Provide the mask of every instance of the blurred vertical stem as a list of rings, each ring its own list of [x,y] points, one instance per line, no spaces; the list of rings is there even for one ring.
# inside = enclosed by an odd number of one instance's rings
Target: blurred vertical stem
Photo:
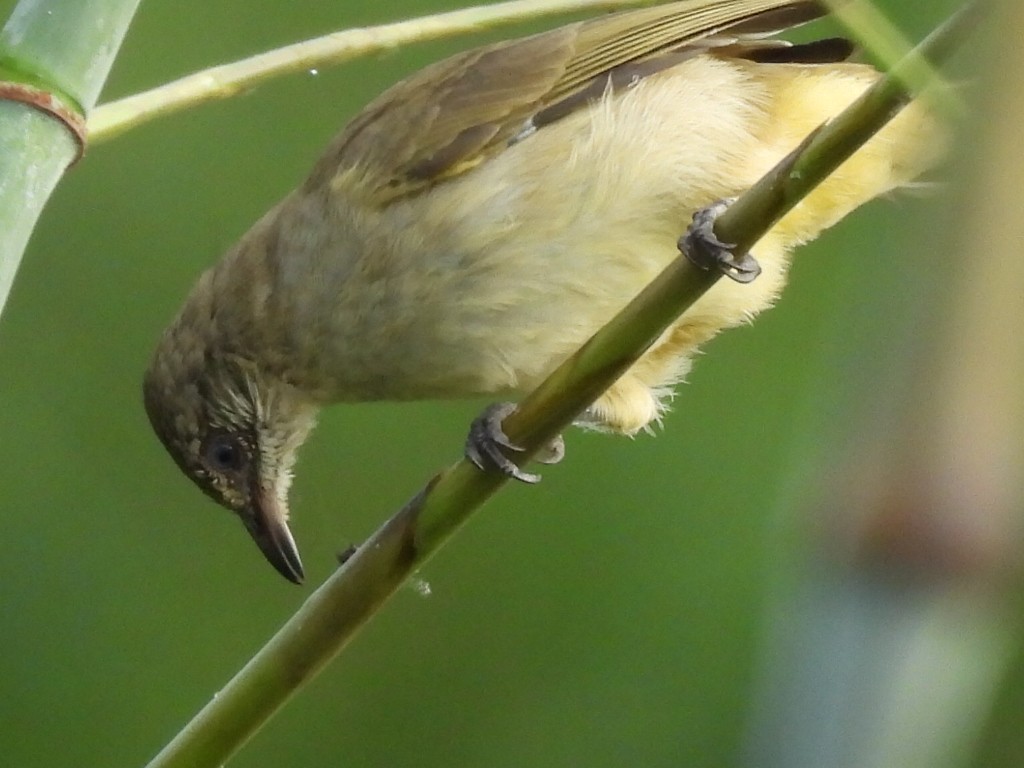
[[[921,249],[890,255],[885,268],[902,279],[879,283],[900,305],[881,309],[887,320],[876,322],[862,305],[841,318],[839,334],[858,333],[868,339],[843,383],[833,370],[821,373],[837,382],[838,397],[829,396],[828,427],[809,438],[805,463],[814,549],[776,616],[776,650],[748,752],[750,765],[795,767],[829,765],[925,767],[961,765],[973,747],[975,768],[1016,768],[1023,765],[1024,595],[1020,581],[1024,493],[1024,350],[1019,333],[1024,320],[1024,231],[1020,187],[1024,166],[1019,133],[1024,117],[1024,52],[1020,45],[1024,6],[1019,0],[987,4],[989,37],[976,49],[985,51],[988,66],[968,95],[984,94],[987,103],[968,112],[973,124],[960,134],[954,177],[971,182],[956,194],[956,205],[932,238],[919,238]],[[1005,674],[1014,641],[1018,652],[987,725],[980,722],[1000,676]]]
[[[1020,30],[1024,28],[1024,5],[1018,0],[1000,2],[990,37],[992,43],[987,68],[987,110],[995,119],[979,121],[979,135],[971,137],[978,148],[978,170],[971,198],[976,215],[971,217],[961,236],[964,255],[973,263],[963,271],[972,278],[975,313],[961,320],[965,342],[954,350],[960,369],[974,368],[986,358],[992,361],[977,372],[986,386],[961,387],[962,410],[972,415],[987,405],[976,431],[983,451],[970,468],[983,477],[991,477],[1000,501],[997,533],[1007,544],[1015,635],[1013,656],[989,715],[978,736],[972,767],[1005,768],[1024,765],[1024,732],[1021,727],[1024,704],[1024,589],[1021,577],[1021,511],[1024,505],[1024,354],[1020,336],[1024,315],[1024,221],[1021,215],[1021,181],[1024,177],[1024,158],[1020,146],[1020,127],[1024,122],[1024,94],[1019,86],[1024,76],[1024,49],[1020,44]],[[960,427],[952,423],[950,432]]]
[[[28,239],[47,200],[62,175],[82,150],[75,128],[94,105],[140,0],[21,0],[0,33],[0,115],[0,313],[4,307]],[[65,115],[64,119],[40,106],[47,104]],[[36,104],[18,100],[19,92],[31,98]]]

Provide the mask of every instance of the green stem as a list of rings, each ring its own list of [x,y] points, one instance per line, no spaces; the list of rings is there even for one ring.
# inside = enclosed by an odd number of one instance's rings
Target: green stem
[[[151,762],[148,768],[204,768],[223,764],[303,685],[334,657],[411,572],[429,558],[467,518],[507,481],[499,474],[481,472],[464,460],[445,470],[373,535],[319,589],[238,674]],[[718,273],[704,272],[681,257],[520,404],[503,424],[512,439],[527,448],[526,457],[561,431],[630,365],[660,333],[717,281]],[[814,133],[804,144],[720,217],[716,230],[721,238],[748,250],[776,221],[891,118],[909,99],[897,75],[885,77],[844,113]],[[964,16],[957,16],[914,51],[934,55],[944,52],[964,34]]]
[[[10,84],[3,90],[9,95],[0,101],[0,283],[0,313],[4,307],[26,245],[44,205],[66,169],[79,155],[81,148],[77,127],[96,101],[139,0],[21,0],[0,33],[0,81]],[[61,105],[53,113],[23,100],[12,100],[13,95],[28,92]]]
[[[869,57],[880,69],[890,70],[911,51],[911,45],[883,12],[870,0],[823,0],[832,15],[865,50]],[[902,76],[904,84],[911,92],[921,92],[927,87],[937,93],[936,104],[947,112],[958,117],[963,117],[966,107],[954,89],[949,86],[930,61],[920,57],[904,62]]]

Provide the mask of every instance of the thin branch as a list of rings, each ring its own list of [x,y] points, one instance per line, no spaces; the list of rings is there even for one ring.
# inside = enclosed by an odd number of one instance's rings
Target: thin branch
[[[489,28],[557,14],[613,9],[642,4],[650,0],[513,0],[509,2],[468,8],[370,27],[345,30],[289,45],[238,61],[209,68],[147,91],[100,106],[90,116],[88,126],[91,143],[102,142],[156,118],[207,102],[228,98],[278,76],[333,66],[359,57],[390,50],[400,45],[481,31]]]
[[[426,561],[466,519],[507,481],[502,475],[481,472],[464,460],[441,472],[344,563],[235,677],[150,763],[150,768],[203,768],[219,765],[232,755],[303,685],[329,662],[414,569]],[[718,273],[702,271],[680,257],[608,324],[525,399],[503,425],[511,438],[533,452],[565,427],[640,356],[658,335],[717,281]],[[910,101],[897,75],[887,75],[842,114],[821,128],[719,218],[716,233],[724,240],[737,243],[739,252],[751,248],[784,214]],[[938,57],[965,34],[965,17],[960,13],[914,51]]]

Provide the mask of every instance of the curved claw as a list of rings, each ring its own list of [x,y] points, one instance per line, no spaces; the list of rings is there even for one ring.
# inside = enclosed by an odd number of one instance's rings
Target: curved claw
[[[511,441],[502,429],[502,420],[515,410],[515,404],[506,402],[489,405],[472,423],[465,443],[465,457],[482,471],[498,471],[510,478],[530,484],[537,484],[541,479],[539,475],[526,472],[508,457],[505,452],[521,452],[525,450]]]
[[[737,257],[732,250],[737,244],[722,242],[713,231],[716,218],[725,211],[733,199],[718,201],[694,213],[692,222],[678,244],[679,251],[692,263],[704,270],[714,269],[737,282],[744,283],[752,282],[761,273],[761,267],[748,252]]]
[[[467,438],[464,452],[467,459],[482,471],[497,471],[510,478],[529,484],[537,484],[541,479],[540,475],[526,472],[508,457],[507,453],[522,453],[526,449],[512,442],[502,428],[502,421],[517,408],[514,403],[505,402],[490,405],[472,422]],[[539,462],[548,465],[560,462],[565,454],[563,438],[559,435],[550,441],[534,459]]]

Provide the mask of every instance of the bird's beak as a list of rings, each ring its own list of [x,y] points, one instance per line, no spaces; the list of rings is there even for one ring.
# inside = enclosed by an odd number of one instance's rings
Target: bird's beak
[[[286,515],[281,504],[272,493],[260,494],[250,509],[243,512],[241,516],[246,528],[269,563],[284,577],[295,584],[301,584],[304,577],[304,571],[297,547],[286,522]]]

